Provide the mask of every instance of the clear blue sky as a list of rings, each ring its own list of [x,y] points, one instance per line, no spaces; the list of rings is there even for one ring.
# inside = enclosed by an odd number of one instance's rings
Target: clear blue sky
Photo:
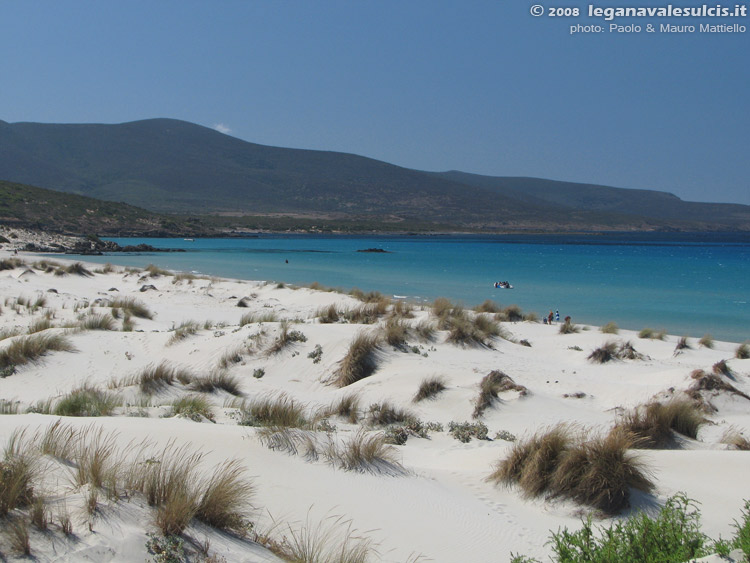
[[[351,152],[416,169],[464,171],[492,175],[527,176],[669,191],[687,200],[750,203],[750,17],[723,18],[617,19],[620,24],[743,24],[746,33],[725,34],[609,33],[609,22],[583,15],[571,18],[533,17],[529,10],[536,0],[352,0],[82,1],[2,0],[0,4],[0,119],[7,121],[115,123],[154,117],[172,117],[227,130],[231,135],[260,144]],[[666,6],[669,1],[598,0],[600,6]],[[539,0],[543,5],[577,7],[586,14],[590,0]],[[602,24],[607,32],[569,35],[570,24]],[[702,0],[671,0],[677,6],[699,6]],[[718,0],[728,6],[747,6],[748,0]]]

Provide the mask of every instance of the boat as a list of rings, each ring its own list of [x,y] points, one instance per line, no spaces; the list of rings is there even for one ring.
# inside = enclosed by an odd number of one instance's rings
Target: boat
[[[494,283],[494,287],[498,289],[513,289],[513,287],[509,282],[505,281],[503,282],[496,282]]]
[[[189,242],[194,242],[194,239],[192,238],[185,238],[182,240]]]

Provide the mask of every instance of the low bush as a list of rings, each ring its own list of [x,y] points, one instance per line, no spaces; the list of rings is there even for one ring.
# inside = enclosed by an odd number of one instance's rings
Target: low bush
[[[619,333],[619,329],[618,325],[614,322],[608,322],[607,324],[603,325],[600,329],[601,332],[607,334],[617,334]]]
[[[235,396],[242,396],[243,394],[240,388],[240,383],[239,379],[223,371],[216,371],[204,377],[195,377],[190,384],[190,389],[197,392],[212,393],[221,390]]]
[[[448,430],[449,434],[462,443],[469,443],[473,437],[480,440],[486,440],[488,437],[488,429],[486,425],[480,421],[472,423],[468,422],[459,423],[451,421],[448,426]]]
[[[736,348],[735,353],[735,358],[740,359],[750,359],[750,345],[746,342],[741,344]]]
[[[115,330],[116,326],[115,320],[111,315],[97,314],[90,314],[80,321],[79,326],[82,330],[104,330],[108,331]]]
[[[280,352],[293,343],[298,342],[307,342],[307,337],[302,332],[295,330],[290,330],[288,321],[282,321],[280,329],[280,334],[269,348],[268,351],[269,354],[275,354]]]
[[[370,425],[377,426],[384,426],[394,424],[404,424],[409,423],[417,419],[416,415],[407,410],[399,408],[395,406],[387,401],[382,401],[384,402],[371,404],[368,410],[367,420]]]
[[[707,348],[712,349],[714,345],[714,341],[711,335],[709,334],[705,334],[699,341],[699,346],[702,346]]]
[[[650,328],[643,328],[639,333],[639,338],[645,339],[649,339],[664,340],[666,336],[666,331],[662,330],[658,331]]]

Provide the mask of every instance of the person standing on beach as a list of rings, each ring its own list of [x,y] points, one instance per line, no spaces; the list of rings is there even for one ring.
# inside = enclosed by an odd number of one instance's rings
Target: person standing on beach
[[[555,313],[555,321],[557,322],[561,321],[560,320],[559,310],[556,310]]]
[[[553,321],[554,315],[551,309],[548,316],[548,324],[550,324],[551,325]]]

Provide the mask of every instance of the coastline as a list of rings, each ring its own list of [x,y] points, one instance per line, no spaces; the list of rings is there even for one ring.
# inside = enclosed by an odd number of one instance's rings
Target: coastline
[[[716,341],[711,349],[690,338],[688,348],[676,350],[679,338],[641,339],[632,330],[606,335],[594,326],[579,326],[580,332],[560,334],[560,323],[549,326],[534,322],[498,322],[504,336],[489,337],[485,345],[452,343],[448,331],[438,329],[428,341],[409,331],[404,345],[379,344],[373,373],[346,387],[330,385],[357,334],[383,331],[396,303],[390,303],[374,321],[321,322],[321,314],[332,305],[341,312],[359,309],[367,304],[349,295],[263,282],[171,274],[157,269],[138,271],[83,262],[90,275],[55,275],[75,262],[0,250],[0,260],[18,258],[27,264],[0,272],[3,295],[2,329],[22,332],[0,343],[3,350],[46,316],[51,325],[38,333],[66,335],[76,350],[51,352],[0,379],[0,397],[19,412],[3,416],[0,443],[5,444],[16,427],[39,432],[61,417],[47,414],[22,414],[50,400],[52,406],[83,385],[115,395],[118,405],[109,417],[62,417],[73,428],[93,427],[116,433],[118,448],[145,438],[163,447],[172,440],[202,450],[209,465],[236,457],[252,476],[256,491],[250,512],[256,531],[274,527],[269,515],[296,530],[306,522],[313,526],[339,516],[377,544],[380,561],[403,561],[420,555],[435,561],[499,561],[513,552],[546,559],[548,534],[562,526],[577,528],[586,509],[568,500],[527,499],[515,488],[499,487],[485,481],[495,463],[509,453],[513,443],[497,437],[501,431],[522,438],[562,421],[578,425],[595,434],[606,430],[621,413],[652,400],[668,401],[696,384],[691,374],[726,360],[735,388],[750,395],[750,361],[733,358],[737,344]],[[700,396],[718,410],[705,414],[712,423],[702,427],[697,440],[680,439],[677,449],[639,451],[656,479],[653,495],[634,495],[624,515],[660,504],[679,490],[700,502],[707,534],[729,536],[743,499],[750,499],[750,486],[744,478],[747,453],[734,451],[720,440],[732,426],[749,435],[748,400],[723,390],[701,391]],[[444,428],[394,446],[393,464],[348,472],[322,456],[317,461],[266,447],[260,428],[237,425],[238,402],[284,395],[302,406],[308,416],[354,392],[360,397],[361,418],[356,424],[340,416],[327,416],[329,427],[311,432],[316,440],[342,443],[361,432],[379,436],[388,427],[367,423],[370,405],[388,403]],[[96,513],[86,512],[86,487],[55,487],[65,472],[61,468],[47,476],[51,499],[67,504],[76,521],[77,543],[63,542],[70,558],[105,549],[118,554],[146,553],[147,532],[154,530],[154,509],[135,499],[131,505],[100,495]],[[136,374],[163,361],[197,375],[213,373],[231,351],[240,361],[226,363],[222,372],[235,379],[241,397],[222,390],[196,392],[194,383],[170,382],[147,396],[132,381]],[[185,533],[194,538],[210,537],[211,552],[231,560],[276,560],[261,541],[233,540],[195,523]],[[499,368],[528,391],[502,390],[478,419],[472,418],[480,380]],[[642,358],[597,365],[586,359],[590,352],[609,340],[632,343]],[[124,317],[115,318],[110,305],[116,298],[132,298],[147,306],[154,318],[132,317],[132,331],[122,332]],[[208,401],[213,420],[174,414],[174,400],[197,394]],[[447,430],[450,422],[481,421],[488,429],[488,440],[456,441]],[[433,400],[412,402],[421,380],[441,376],[448,388]],[[416,307],[399,321],[415,330],[423,321],[435,322],[429,307]],[[112,330],[65,329],[96,315],[113,318]],[[51,558],[50,544],[41,533],[32,532],[32,549],[41,561]],[[295,331],[305,336],[273,351],[282,335]],[[195,329],[176,337],[189,320]]]

